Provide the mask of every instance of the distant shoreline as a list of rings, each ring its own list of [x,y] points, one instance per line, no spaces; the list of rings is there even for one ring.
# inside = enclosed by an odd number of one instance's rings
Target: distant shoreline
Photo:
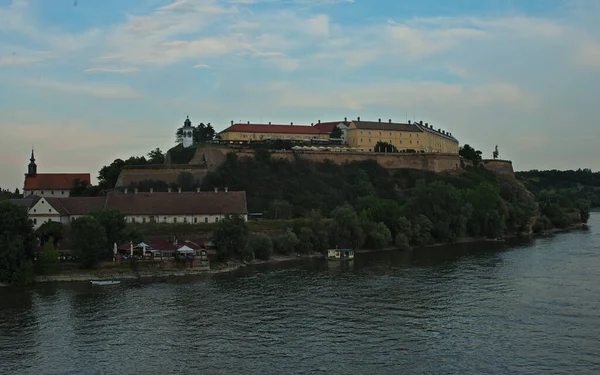
[[[221,268],[211,269],[208,266],[182,269],[176,268],[145,270],[139,271],[139,279],[160,279],[171,277],[196,276],[209,275],[231,272],[250,266],[264,264],[273,264],[295,260],[324,258],[324,255],[316,253],[308,255],[276,255],[265,261],[256,259],[250,263],[242,261],[234,261],[223,263]],[[130,269],[117,269],[110,266],[96,270],[74,270],[70,272],[64,272],[53,275],[37,276],[35,280],[38,283],[88,282],[92,280],[134,280],[138,278]],[[417,251],[421,249],[472,243],[503,243],[510,239],[519,238],[518,234],[498,240],[481,238],[464,238],[451,243],[439,243],[418,247],[413,247],[411,251]],[[536,238],[588,228],[587,224],[579,223],[563,229],[556,228],[536,234],[530,234],[529,236]],[[355,252],[362,254],[383,251],[397,251],[394,246],[381,249],[360,249]],[[0,287],[9,285],[0,283]]]

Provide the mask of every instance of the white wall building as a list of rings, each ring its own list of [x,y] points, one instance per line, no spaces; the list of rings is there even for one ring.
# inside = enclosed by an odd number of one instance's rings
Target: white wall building
[[[184,123],[184,125],[182,129],[182,143],[184,148],[187,148],[193,145],[194,141],[193,134],[193,128],[188,116]]]
[[[50,173],[38,174],[33,149],[28,167],[28,172],[25,176],[25,180],[23,190],[23,197],[26,198],[32,196],[55,197],[69,197],[75,181],[78,180],[89,184],[91,180],[89,173]]]

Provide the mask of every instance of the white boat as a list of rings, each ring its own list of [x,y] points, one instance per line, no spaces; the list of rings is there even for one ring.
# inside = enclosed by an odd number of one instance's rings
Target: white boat
[[[109,285],[113,285],[120,284],[120,281],[118,280],[94,280],[90,281],[92,285],[98,285],[102,286]]]
[[[327,259],[332,260],[353,260],[354,258],[354,250],[352,249],[328,249]]]

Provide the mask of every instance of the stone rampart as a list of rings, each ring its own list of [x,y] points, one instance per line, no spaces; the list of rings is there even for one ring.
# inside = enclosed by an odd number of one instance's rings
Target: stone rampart
[[[498,174],[503,175],[514,177],[514,172],[512,162],[508,160],[492,159],[485,159],[480,162],[484,168],[494,172]]]
[[[460,158],[458,154],[426,153],[387,153],[359,152],[305,151],[297,151],[279,150],[272,153],[271,158],[282,159],[293,161],[296,156],[316,162],[321,162],[326,160],[330,160],[337,164],[342,164],[346,162],[357,161],[374,160],[384,167],[390,169],[400,169],[405,168],[432,171],[437,172],[456,171],[461,169]],[[250,150],[242,150],[237,152],[238,157],[254,157],[254,151]]]
[[[159,169],[142,168],[138,169],[134,168],[123,168],[116,182],[115,188],[126,187],[132,183],[136,183],[147,180],[163,181],[167,183],[176,183],[180,173],[187,172],[191,173],[194,177],[200,181],[205,177],[208,172],[208,168],[189,167],[191,168],[157,168]]]

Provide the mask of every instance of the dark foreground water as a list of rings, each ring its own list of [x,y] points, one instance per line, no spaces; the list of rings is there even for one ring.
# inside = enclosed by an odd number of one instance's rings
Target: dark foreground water
[[[593,214],[588,232],[574,232],[515,246],[488,244],[430,250],[416,254],[392,252],[360,254],[352,265],[314,261],[303,261],[244,270],[234,274],[97,288],[86,284],[44,285],[26,289],[0,289],[0,374],[156,374],[179,373],[202,374],[284,374],[293,373],[354,374],[600,374],[600,214]]]

